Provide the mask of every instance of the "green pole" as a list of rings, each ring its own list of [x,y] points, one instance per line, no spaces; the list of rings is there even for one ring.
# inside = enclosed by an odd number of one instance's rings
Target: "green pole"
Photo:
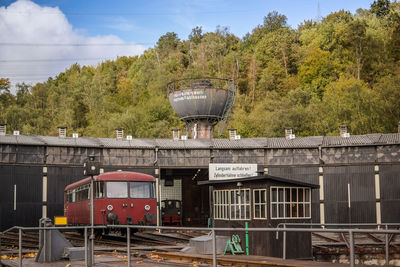
[[[245,232],[246,246],[246,255],[249,255],[249,244],[248,231]],[[248,222],[245,222],[245,227],[247,230],[248,226]]]

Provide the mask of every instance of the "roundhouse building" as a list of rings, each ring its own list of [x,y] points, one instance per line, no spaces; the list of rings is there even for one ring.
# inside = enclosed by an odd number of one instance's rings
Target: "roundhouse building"
[[[197,185],[197,181],[208,180],[208,164],[213,163],[256,163],[260,172],[271,175],[319,185],[319,192],[313,196],[312,218],[314,222],[329,223],[377,223],[400,222],[400,167],[400,133],[386,134],[350,135],[343,128],[341,136],[294,137],[289,129],[285,138],[238,138],[234,130],[230,130],[230,139],[194,139],[182,140],[175,131],[172,139],[138,139],[130,137],[124,137],[121,129],[117,129],[116,138],[98,138],[67,136],[65,127],[59,128],[59,136],[39,136],[12,134],[6,134],[6,125],[0,125],[0,226],[2,230],[15,225],[35,225],[42,216],[52,217],[63,215],[63,190],[66,185],[83,178],[83,164],[89,155],[95,155],[105,172],[119,169],[146,173],[156,176],[158,183],[158,193],[160,200],[169,199],[177,199],[182,201],[183,225],[205,225],[210,215],[210,193],[207,187]]]

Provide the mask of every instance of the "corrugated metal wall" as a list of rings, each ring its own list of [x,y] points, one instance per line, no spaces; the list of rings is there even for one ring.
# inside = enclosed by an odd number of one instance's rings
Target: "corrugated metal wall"
[[[374,170],[372,165],[368,166],[348,166],[324,167],[324,189],[325,217],[326,223],[376,223],[375,187],[374,178]],[[348,196],[348,185],[350,185],[350,207],[349,209]]]
[[[380,183],[381,211],[383,223],[396,223],[400,222],[400,165],[382,165],[379,167]]]
[[[16,225],[23,226],[32,226],[32,221],[38,222],[41,217],[42,209],[42,167],[38,166],[6,165],[0,165],[1,182],[0,197],[1,204],[0,209],[0,219],[1,229],[4,230]],[[14,193],[16,193],[16,208],[14,211]],[[16,191],[14,191],[14,185],[16,185]]]

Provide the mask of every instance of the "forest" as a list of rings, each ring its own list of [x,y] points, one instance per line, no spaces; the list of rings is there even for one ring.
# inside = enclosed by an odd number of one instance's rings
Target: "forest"
[[[172,109],[167,98],[167,83],[176,79],[206,77],[231,78],[237,82],[237,93],[233,108],[225,129],[235,128],[242,137],[275,137],[284,136],[284,127],[291,127],[297,136],[339,135],[339,125],[347,125],[351,134],[388,133],[397,132],[400,115],[400,1],[377,0],[367,9],[358,9],[355,14],[342,10],[315,21],[305,21],[295,29],[288,25],[286,16],[273,11],[265,15],[264,21],[241,39],[229,32],[228,27],[219,27],[213,32],[203,32],[202,27],[195,27],[186,39],[180,39],[176,33],[168,32],[160,37],[156,45],[139,56],[121,57],[92,66],[73,65],[55,77],[34,85],[16,84],[16,94],[10,93],[10,80],[6,77],[0,77],[0,122],[7,123],[7,131],[19,130],[21,134],[42,135],[57,135],[57,126],[68,126],[68,135],[74,131],[81,136],[102,137],[115,137],[115,128],[120,127],[134,138],[171,138],[171,129],[178,128],[184,130],[185,126]],[[226,129],[220,137],[227,137]]]

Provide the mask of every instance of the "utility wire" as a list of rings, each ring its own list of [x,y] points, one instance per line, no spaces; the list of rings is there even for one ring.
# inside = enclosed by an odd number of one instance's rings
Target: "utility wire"
[[[153,45],[154,43],[103,43],[16,43],[0,42],[0,46],[53,46],[57,47],[62,46],[74,46],[81,47],[100,46],[124,46],[145,45]]]
[[[58,12],[40,12],[40,14],[53,14],[58,15],[62,14],[66,15],[83,16],[154,16],[159,16],[180,15],[184,15],[189,12],[118,12],[112,13],[102,12],[98,13],[94,12],[76,12],[60,11]],[[250,10],[240,10],[224,11],[218,10],[220,11],[191,11],[191,13],[198,14],[235,14],[255,12]],[[0,14],[4,13],[19,14],[34,14],[38,12],[28,12],[10,11],[0,12]]]
[[[16,62],[14,63],[25,62],[53,62],[72,61],[85,61],[104,60],[110,60],[112,59],[102,58],[75,58],[73,59],[4,59],[0,59],[0,63],[11,63]]]

